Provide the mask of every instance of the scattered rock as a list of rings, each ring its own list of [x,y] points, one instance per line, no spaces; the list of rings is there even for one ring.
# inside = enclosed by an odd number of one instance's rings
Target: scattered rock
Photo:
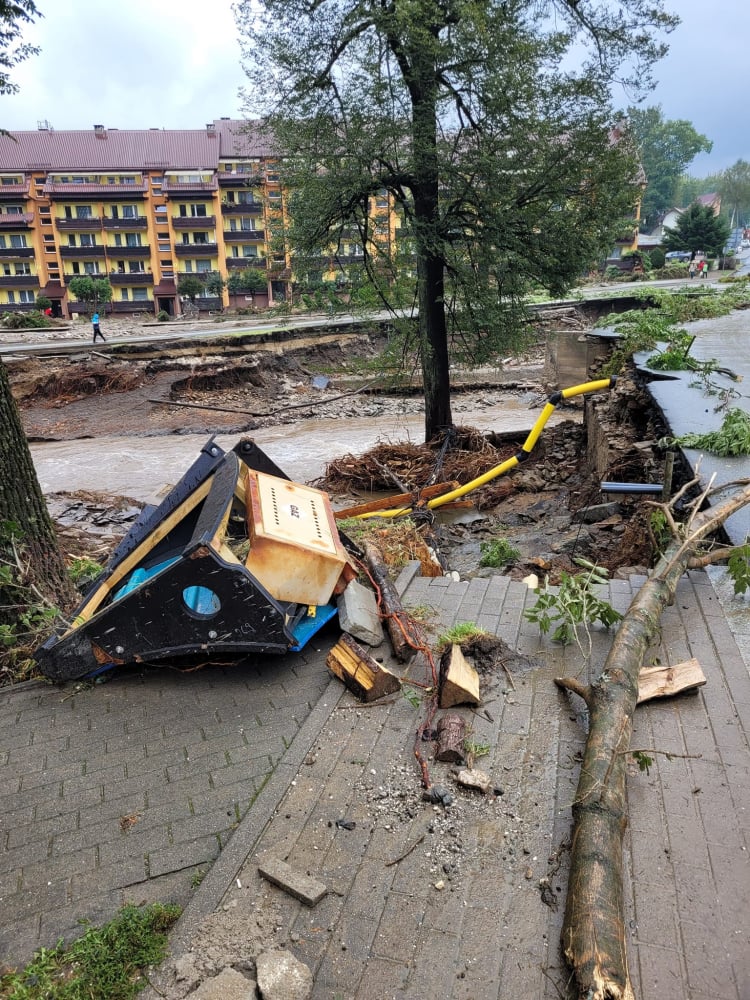
[[[216,976],[206,980],[196,989],[188,995],[188,1000],[255,1000],[256,994],[256,983],[246,978],[240,973],[230,967],[225,969]]]
[[[307,1000],[311,995],[313,979],[310,969],[286,949],[277,951],[265,952],[258,956],[256,963],[257,985],[263,1000]]]

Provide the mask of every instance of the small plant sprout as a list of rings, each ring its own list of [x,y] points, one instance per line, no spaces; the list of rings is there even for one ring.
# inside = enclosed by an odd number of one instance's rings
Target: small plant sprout
[[[504,538],[496,538],[489,541],[480,542],[480,551],[481,555],[480,562],[481,567],[497,568],[505,566],[518,560],[521,551]]]

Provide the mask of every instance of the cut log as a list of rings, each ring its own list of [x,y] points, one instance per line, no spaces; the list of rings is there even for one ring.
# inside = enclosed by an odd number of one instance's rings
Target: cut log
[[[464,741],[465,735],[465,721],[460,715],[452,713],[441,717],[437,724],[437,746],[435,757],[438,761],[461,764],[465,763]]]
[[[380,594],[380,606],[395,656],[401,662],[405,662],[411,658],[422,644],[420,638],[412,627],[396,589],[389,576],[388,569],[378,548],[368,541],[364,546],[367,565]]]
[[[369,702],[400,690],[401,682],[397,676],[380,664],[348,634],[344,633],[338,643],[329,653],[326,662],[329,669],[336,676],[363,701]]]
[[[695,690],[706,683],[706,678],[697,659],[693,658],[670,667],[642,667],[638,677],[638,684],[637,705],[654,698],[668,697],[684,691]]]
[[[480,701],[479,676],[477,672],[465,658],[459,644],[453,644],[442,654],[440,662],[439,703],[439,708],[448,708],[461,704],[477,705]]]

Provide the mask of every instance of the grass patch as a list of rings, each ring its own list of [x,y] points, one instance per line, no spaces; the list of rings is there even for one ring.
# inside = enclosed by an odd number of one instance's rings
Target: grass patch
[[[154,904],[142,909],[134,906],[125,906],[113,920],[98,929],[91,927],[66,949],[60,942],[54,949],[40,949],[24,970],[3,975],[0,979],[0,998],[6,1000],[123,1000],[133,998],[148,983],[143,973],[146,967],[160,962],[165,954],[168,931],[180,915],[180,907]]]
[[[489,634],[486,630],[471,622],[456,623],[456,624],[439,635],[437,641],[437,650],[441,651],[454,644],[460,645],[477,637]]]
[[[504,538],[496,538],[489,541],[480,542],[480,567],[498,568],[516,562],[520,556],[520,550]]]

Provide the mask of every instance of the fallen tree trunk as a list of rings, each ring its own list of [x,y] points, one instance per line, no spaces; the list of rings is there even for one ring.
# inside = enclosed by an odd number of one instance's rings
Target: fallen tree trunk
[[[688,524],[688,533],[671,544],[631,603],[619,627],[600,677],[588,687],[573,678],[557,678],[555,684],[582,696],[589,710],[589,730],[573,810],[574,828],[571,852],[571,863],[562,938],[563,951],[575,977],[579,997],[588,1000],[635,1000],[628,971],[624,929],[622,843],[627,820],[626,805],[626,766],[638,689],[638,675],[651,639],[657,633],[663,608],[672,603],[679,579],[690,564],[698,544],[723,524],[728,516],[750,502],[750,486],[720,504],[695,515]]]

